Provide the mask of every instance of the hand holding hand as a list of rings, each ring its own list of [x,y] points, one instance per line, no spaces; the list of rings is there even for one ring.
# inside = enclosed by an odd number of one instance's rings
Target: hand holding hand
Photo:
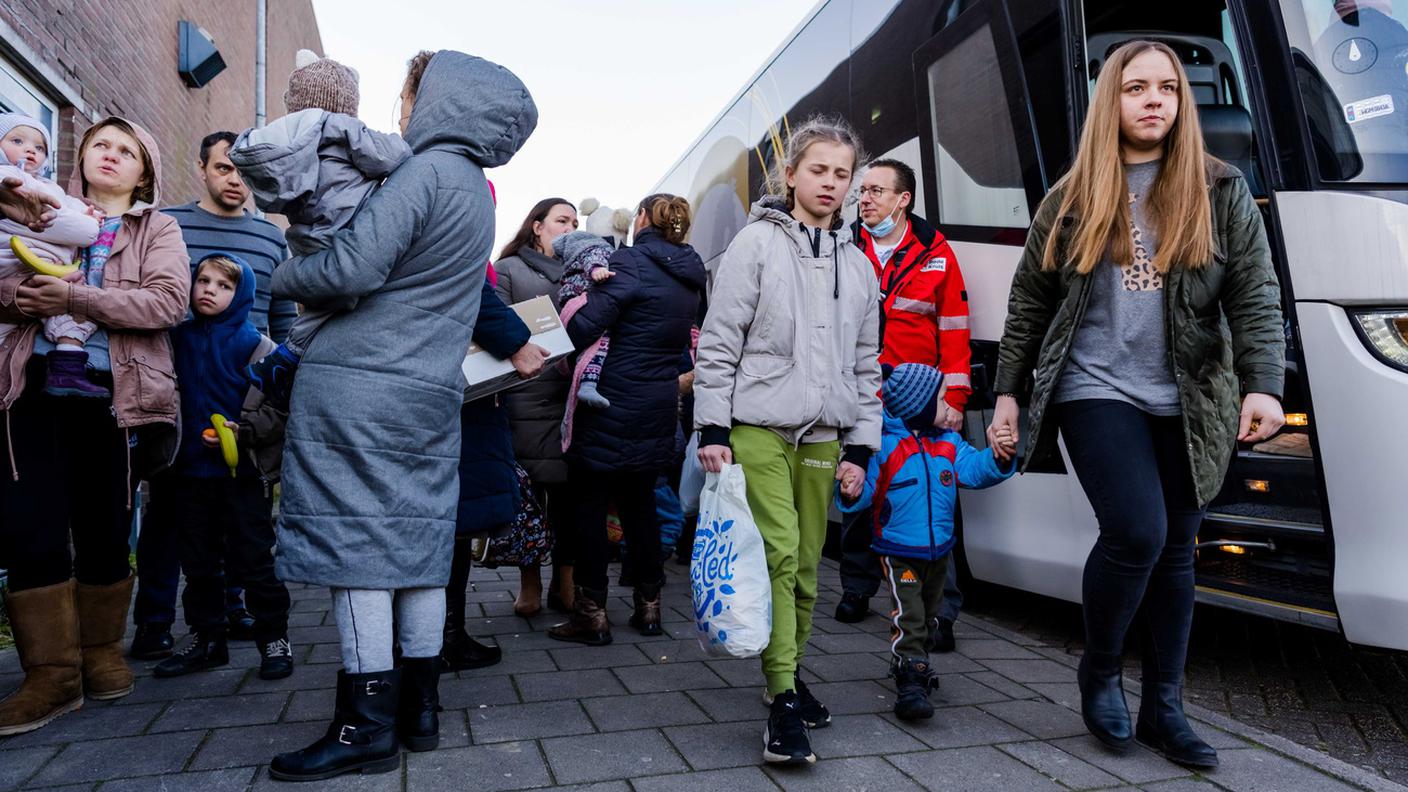
[[[1019,440],[1018,424],[1020,411],[1016,399],[1010,396],[998,396],[992,421],[987,429],[988,446],[995,448],[1000,445],[1005,445],[1014,451]],[[998,438],[1006,438],[1005,442]]]
[[[547,350],[542,347],[530,342],[525,344],[509,359],[520,379],[528,379],[538,375],[543,369],[549,354]]]
[[[1253,443],[1260,442],[1270,438],[1285,424],[1285,417],[1280,402],[1276,397],[1262,393],[1248,393],[1244,398],[1240,416],[1240,421],[1237,438],[1238,442]]]
[[[843,461],[837,466],[836,479],[840,484],[840,490],[842,497],[848,501],[855,501],[862,493],[866,474],[864,470],[854,463]]]
[[[999,463],[1006,465],[1014,456],[1016,452],[1016,444],[1012,437],[1010,428],[1003,426],[996,433],[996,442],[991,445],[994,456]]]
[[[702,467],[706,472],[719,473],[725,465],[733,464],[733,456],[730,446],[717,444],[701,447],[698,452],[698,458]]]

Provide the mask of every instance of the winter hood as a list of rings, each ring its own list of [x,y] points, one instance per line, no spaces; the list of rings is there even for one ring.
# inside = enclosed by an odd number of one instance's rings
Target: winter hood
[[[813,241],[818,229],[806,227],[787,210],[785,199],[780,196],[769,195],[762,198],[751,208],[748,220],[749,225],[757,223],[771,223],[777,226],[792,240],[799,254],[817,258],[833,256],[833,249],[850,242],[849,235],[838,229],[822,230],[814,248]]]
[[[437,149],[459,153],[486,169],[504,165],[518,151],[536,127],[539,113],[528,89],[516,75],[498,64],[457,51],[441,50],[432,57],[422,77],[404,139],[416,153]]]
[[[161,205],[160,187],[162,179],[161,157],[155,138],[142,126],[128,119],[118,116],[109,116],[96,123],[94,127],[102,126],[114,122],[120,122],[129,126],[139,142],[144,148],[151,162],[153,174],[153,180],[151,201],[136,201],[126,214],[133,215],[141,215]],[[73,169],[67,188],[68,194],[77,197],[86,196],[87,185],[82,173],[82,157],[80,152],[78,161]]]

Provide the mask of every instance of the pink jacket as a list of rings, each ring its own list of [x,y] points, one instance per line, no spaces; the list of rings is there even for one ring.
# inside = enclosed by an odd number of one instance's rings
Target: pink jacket
[[[174,424],[178,421],[178,395],[170,342],[166,329],[177,325],[186,315],[190,291],[189,257],[176,220],[154,209],[160,200],[158,193],[152,202],[136,204],[125,214],[104,271],[102,289],[80,284],[71,284],[68,313],[90,319],[108,330],[113,373],[113,405],[118,426],[125,428],[160,422]],[[0,278],[0,320],[21,325],[0,344],[0,411],[8,412],[25,388],[25,368],[33,351],[35,339],[42,326],[41,319],[23,314],[15,303],[17,288],[29,275],[20,272]],[[143,128],[127,120],[149,153],[158,185],[160,181],[160,155],[154,138]],[[68,188],[69,195],[85,194],[80,164],[75,169]]]

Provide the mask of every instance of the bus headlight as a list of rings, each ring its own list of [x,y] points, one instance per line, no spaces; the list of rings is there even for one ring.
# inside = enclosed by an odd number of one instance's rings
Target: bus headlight
[[[1352,315],[1359,334],[1373,354],[1387,364],[1400,370],[1408,371],[1408,310],[1354,312]]]

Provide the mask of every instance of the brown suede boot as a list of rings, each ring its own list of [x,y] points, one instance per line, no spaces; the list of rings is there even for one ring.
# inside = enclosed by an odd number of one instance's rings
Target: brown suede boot
[[[633,593],[634,611],[629,621],[630,625],[635,628],[644,636],[658,636],[662,634],[661,615],[660,584],[636,586]]]
[[[6,605],[21,665],[26,674],[19,688],[0,703],[0,736],[16,735],[40,728],[62,715],[80,708],[84,701],[80,668],[79,629],[75,606],[75,583],[71,580],[59,584],[7,594]]]
[[[586,589],[577,587],[574,594],[574,608],[567,621],[549,629],[548,634],[550,638],[562,641],[573,642],[594,646],[609,645],[612,641],[610,626],[604,606],[606,592]]]
[[[77,584],[77,607],[82,649],[82,668],[84,684],[88,696],[96,700],[108,700],[122,698],[134,689],[134,677],[123,656],[122,643],[135,578],[130,575],[125,580],[106,586]]]

